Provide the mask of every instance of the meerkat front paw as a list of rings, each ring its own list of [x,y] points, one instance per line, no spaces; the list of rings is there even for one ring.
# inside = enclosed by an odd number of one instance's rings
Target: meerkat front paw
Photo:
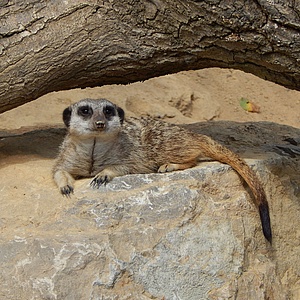
[[[107,168],[103,170],[94,177],[90,184],[93,188],[98,188],[102,185],[105,185],[115,177],[118,176],[118,175],[114,169],[115,168]]]
[[[70,197],[71,195],[74,191],[73,185],[74,179],[67,171],[62,170],[58,170],[54,172],[53,177],[62,195],[65,196]]]
[[[74,193],[74,188],[72,186],[68,185],[65,186],[60,188],[61,194],[65,196],[70,197],[70,195]]]
[[[98,188],[102,185],[104,184],[105,185],[113,178],[110,178],[110,176],[103,174],[100,173],[94,177],[90,184],[93,188]]]

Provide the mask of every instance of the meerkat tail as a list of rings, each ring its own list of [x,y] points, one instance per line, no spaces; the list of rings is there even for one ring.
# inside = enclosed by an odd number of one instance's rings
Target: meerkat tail
[[[264,202],[266,203],[260,205],[259,208],[260,217],[262,226],[263,233],[266,239],[271,243],[272,243],[272,236],[271,223],[269,213],[269,207],[267,202]]]
[[[272,235],[270,218],[269,211],[269,206],[267,201],[265,192],[261,183],[259,179],[252,169],[248,166],[246,162],[236,154],[227,148],[221,145],[208,137],[207,143],[200,143],[203,144],[208,144],[209,146],[202,149],[203,153],[208,157],[212,158],[229,165],[236,171],[240,174],[240,175],[246,182],[250,188],[254,196],[253,201],[259,211],[262,227],[263,233],[266,239],[271,243],[272,241]]]

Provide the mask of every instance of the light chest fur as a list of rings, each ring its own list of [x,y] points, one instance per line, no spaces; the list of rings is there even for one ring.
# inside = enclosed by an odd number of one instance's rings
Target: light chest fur
[[[99,172],[103,170],[106,166],[116,164],[116,156],[113,155],[116,150],[114,146],[115,141],[107,140],[109,141],[104,141],[100,138],[77,139],[76,137],[68,136],[61,148],[68,148],[68,154],[65,158],[65,168],[69,173],[74,175],[74,177],[90,177],[94,176]]]

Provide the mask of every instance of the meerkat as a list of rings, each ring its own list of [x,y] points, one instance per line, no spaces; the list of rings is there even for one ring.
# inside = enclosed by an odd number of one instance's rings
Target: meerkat
[[[272,238],[268,203],[263,187],[255,173],[242,158],[224,146],[218,143],[208,136],[195,133],[181,127],[148,117],[124,119],[124,110],[106,99],[84,99],[63,110],[63,121],[69,130],[60,148],[60,152],[53,169],[53,178],[63,195],[68,196],[73,192],[74,180],[81,177],[94,177],[91,182],[91,186],[96,188],[106,184],[115,177],[128,174],[160,172],[161,173],[187,169],[196,166],[200,158],[210,158],[229,165],[240,174],[249,186],[254,196],[253,202],[259,211],[264,236],[271,244]]]

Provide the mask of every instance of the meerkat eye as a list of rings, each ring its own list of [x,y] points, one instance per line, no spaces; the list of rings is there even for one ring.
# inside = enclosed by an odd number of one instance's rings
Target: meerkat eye
[[[115,115],[115,111],[114,107],[110,106],[106,106],[104,109],[104,113],[106,117],[110,117]]]
[[[91,107],[87,106],[82,106],[78,108],[78,114],[84,117],[88,117],[92,115],[93,113],[93,111]]]

